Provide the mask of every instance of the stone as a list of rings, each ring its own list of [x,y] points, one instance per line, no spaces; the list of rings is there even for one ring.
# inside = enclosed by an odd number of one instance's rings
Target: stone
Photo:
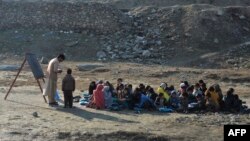
[[[242,57],[240,57],[239,60],[240,63],[242,63],[248,60],[246,59],[245,59]]]
[[[144,41],[144,37],[138,36],[137,35],[135,42],[138,43],[142,43]]]
[[[142,43],[143,46],[146,46],[148,44],[147,40],[143,40]]]
[[[109,51],[109,52],[107,53],[111,55],[115,53],[113,51]]]
[[[224,13],[221,9],[217,11],[216,15],[218,16],[222,16]]]
[[[98,51],[96,55],[98,59],[105,58],[107,56],[105,52],[103,51]]]
[[[32,113],[33,117],[38,117],[38,113],[36,112],[34,112]]]
[[[192,34],[188,33],[183,34],[187,37],[191,37],[191,35]]]
[[[172,37],[171,36],[170,40],[175,41],[176,40],[176,36]]]
[[[238,17],[242,20],[246,19],[247,18],[243,15],[242,15]]]
[[[158,28],[156,29],[153,30],[153,31],[155,35],[160,35],[160,29]]]
[[[218,44],[219,42],[219,41],[216,37],[214,40],[214,43]]]
[[[120,57],[123,59],[129,59],[133,58],[133,55],[127,54],[125,54]]]
[[[156,44],[159,46],[163,44],[162,43],[159,39],[157,42],[156,40]]]
[[[100,73],[109,72],[110,70],[111,69],[103,68],[98,68],[93,70],[90,72],[95,73]]]
[[[250,31],[250,29],[246,27],[243,27],[244,30],[248,32]]]
[[[132,54],[142,54],[143,52],[143,50],[139,48],[133,49],[134,53],[133,51]]]
[[[151,12],[151,13],[155,13],[156,11],[156,9],[152,9]]]
[[[107,48],[107,51],[111,51],[112,49],[109,45]]]
[[[230,59],[226,61],[227,64],[231,64],[232,65],[236,64],[237,61],[233,59]]]
[[[71,41],[73,42],[69,42],[65,44],[65,46],[70,47],[76,46],[79,42],[80,41]]]
[[[3,71],[13,71],[21,69],[20,68],[20,66],[18,65],[0,65],[0,70]]]
[[[49,61],[48,58],[42,57],[40,61],[41,64],[48,64]]]
[[[77,65],[78,70],[81,71],[88,71],[93,70],[100,67],[104,67],[104,65],[100,64],[81,64]]]
[[[142,53],[143,56],[146,57],[150,57],[151,55],[150,51],[148,50],[144,50]]]
[[[138,22],[134,22],[134,26],[138,26]]]
[[[151,40],[147,42],[147,45],[155,45],[156,43],[156,41],[155,40]]]
[[[117,55],[116,54],[112,54],[111,59],[113,59],[117,58]]]

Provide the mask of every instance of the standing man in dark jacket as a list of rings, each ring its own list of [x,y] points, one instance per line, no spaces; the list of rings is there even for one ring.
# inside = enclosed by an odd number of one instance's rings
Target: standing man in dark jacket
[[[75,89],[75,80],[73,76],[71,75],[72,71],[70,68],[67,71],[67,75],[63,78],[62,85],[62,90],[64,94],[64,107],[65,109],[68,105],[70,109],[71,107],[72,109],[73,103],[73,92]]]

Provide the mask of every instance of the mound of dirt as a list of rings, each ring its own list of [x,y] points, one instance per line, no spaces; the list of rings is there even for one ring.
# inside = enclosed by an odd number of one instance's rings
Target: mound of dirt
[[[111,58],[117,58],[123,60],[132,60],[140,62],[148,62],[162,64],[178,64],[184,66],[197,66],[208,67],[223,66],[225,60],[221,59],[226,56],[225,52],[232,52],[233,48],[238,48],[243,43],[248,42],[250,36],[250,32],[249,28],[250,24],[249,15],[250,7],[218,7],[210,5],[189,5],[187,6],[176,6],[160,8],[158,7],[138,7],[128,12],[128,15],[133,18],[133,29],[127,37],[123,36],[123,38],[115,37],[121,40],[116,40],[115,44],[111,43],[106,44],[107,48],[106,51]],[[240,55],[247,63],[250,58],[245,55],[249,53],[249,51],[245,49]],[[228,56],[232,57],[232,53]]]
[[[127,9],[136,7],[141,6],[152,6],[163,7],[177,5],[182,5],[199,4],[209,4],[219,6],[239,6],[243,6],[250,5],[250,2],[247,0],[218,0],[220,1],[216,0],[135,0],[137,1],[133,0],[95,0],[99,2],[104,2],[109,3],[117,7],[122,9],[127,8]]]
[[[250,35],[248,27],[250,26],[249,17],[250,19],[250,7],[227,7],[223,8],[219,7],[215,7],[210,5],[191,5],[187,6],[178,6],[162,8],[150,7],[144,7],[138,8],[132,11],[131,12],[140,25],[136,27],[142,27],[141,31],[143,35],[149,38],[153,36],[147,32],[151,30],[155,31],[155,30],[159,31],[160,38],[169,43],[170,46],[173,45],[177,47],[189,47],[196,48],[202,50],[206,49],[210,50],[213,49],[216,51],[218,47],[224,47],[228,45],[237,44],[247,41]]]
[[[123,9],[124,10],[142,6],[153,6],[162,7],[178,5],[182,5],[199,4],[208,4],[218,6],[246,6],[250,5],[250,4],[249,0],[49,0],[51,2],[80,2],[87,3],[94,2],[98,3],[111,5],[114,6],[119,9]],[[40,1],[48,2],[48,0],[33,0],[31,0],[35,2]],[[17,1],[15,0],[2,0],[5,1]],[[21,0],[24,1],[32,1],[30,0]]]
[[[90,30],[100,34],[105,34],[123,30],[125,26],[123,25],[129,25],[130,21],[126,15],[122,14],[119,10],[106,5],[95,3],[90,4],[86,3],[50,2],[42,2],[2,2],[0,6],[0,16],[2,20],[0,22],[0,29],[3,30],[16,28],[37,29],[63,30],[79,32]]]
[[[249,68],[250,60],[249,56],[250,20],[250,6],[232,6],[222,7],[206,4],[196,4],[184,5],[190,2],[178,1],[180,5],[164,7],[160,6],[142,6],[125,10],[125,11],[108,5],[111,1],[94,1],[99,3],[88,3],[88,1],[66,2],[1,2],[0,9],[0,16],[2,20],[0,22],[0,41],[2,55],[0,58],[4,58],[10,54],[19,56],[27,52],[34,52],[40,57],[44,56],[49,58],[58,53],[64,52],[69,60],[90,60],[111,61],[123,61],[152,64],[160,64],[165,65],[210,68],[226,67]],[[230,1],[226,4],[246,5],[247,1]],[[205,1],[190,1],[193,3],[212,3],[204,0]],[[212,1],[215,5],[219,5],[223,2]],[[138,4],[142,3],[147,4],[147,1],[138,1]],[[155,1],[164,5],[165,1]],[[127,5],[131,4],[128,1]]]

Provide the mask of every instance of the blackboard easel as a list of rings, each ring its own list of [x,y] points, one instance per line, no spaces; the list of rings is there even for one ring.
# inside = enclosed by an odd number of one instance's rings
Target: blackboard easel
[[[17,74],[8,91],[4,98],[6,100],[9,94],[17,79],[17,77],[18,77],[26,62],[27,61],[32,71],[34,76],[37,81],[39,87],[42,93],[43,93],[43,90],[39,80],[42,79],[45,84],[44,76],[45,77],[43,73],[42,69],[37,59],[35,54],[31,53],[26,53],[25,58]],[[44,95],[43,96],[45,103],[47,103],[47,101]]]

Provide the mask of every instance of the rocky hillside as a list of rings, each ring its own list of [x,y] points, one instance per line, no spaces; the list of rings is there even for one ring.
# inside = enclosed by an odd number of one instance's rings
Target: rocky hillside
[[[164,7],[177,5],[181,5],[200,4],[208,4],[218,6],[245,6],[250,5],[250,1],[248,0],[86,0],[89,1],[95,1],[110,4],[115,6],[118,8],[123,9],[127,9],[134,8],[140,6],[149,6]],[[81,1],[87,1],[85,0],[78,0]]]
[[[89,4],[87,0],[79,2],[18,2],[2,1],[0,5],[0,24],[0,46],[2,59],[8,57],[8,53],[13,54],[18,56],[28,51],[34,52],[40,56],[50,57],[60,52],[65,52],[69,59],[78,60],[124,61],[155,64],[162,64],[178,66],[209,67],[209,68],[224,67],[250,68],[249,50],[250,28],[250,8],[247,1],[225,1],[224,5],[236,4],[241,6],[231,6],[221,7],[222,3],[215,1],[211,4],[190,4],[187,2],[196,3],[207,3],[210,1],[180,1],[179,5],[171,6],[165,6],[165,1],[154,1],[155,3],[162,2],[162,6],[144,6],[134,7],[130,9],[122,8],[121,9],[111,6],[113,1],[102,1],[94,0]],[[149,1],[144,0],[139,2],[147,5]],[[97,1],[102,3],[92,3]],[[121,0],[115,2],[123,2]],[[167,3],[171,5],[175,4]]]
[[[36,2],[40,1],[49,2],[74,2],[93,3],[97,3],[106,4],[114,6],[119,9],[129,9],[138,7],[143,6],[149,6],[164,7],[177,5],[181,5],[200,4],[208,4],[218,6],[248,6],[250,5],[250,1],[248,0],[1,0],[4,1],[26,1],[30,2],[31,1]]]
[[[0,6],[0,19],[1,17],[0,25],[0,29],[25,28],[32,29],[43,28],[54,30],[72,30],[78,32],[85,30],[89,30],[93,31],[97,33],[110,33],[118,31],[123,30],[125,24],[129,26],[129,19],[117,9],[112,8],[108,6],[102,4],[74,3],[46,2],[2,2]]]

